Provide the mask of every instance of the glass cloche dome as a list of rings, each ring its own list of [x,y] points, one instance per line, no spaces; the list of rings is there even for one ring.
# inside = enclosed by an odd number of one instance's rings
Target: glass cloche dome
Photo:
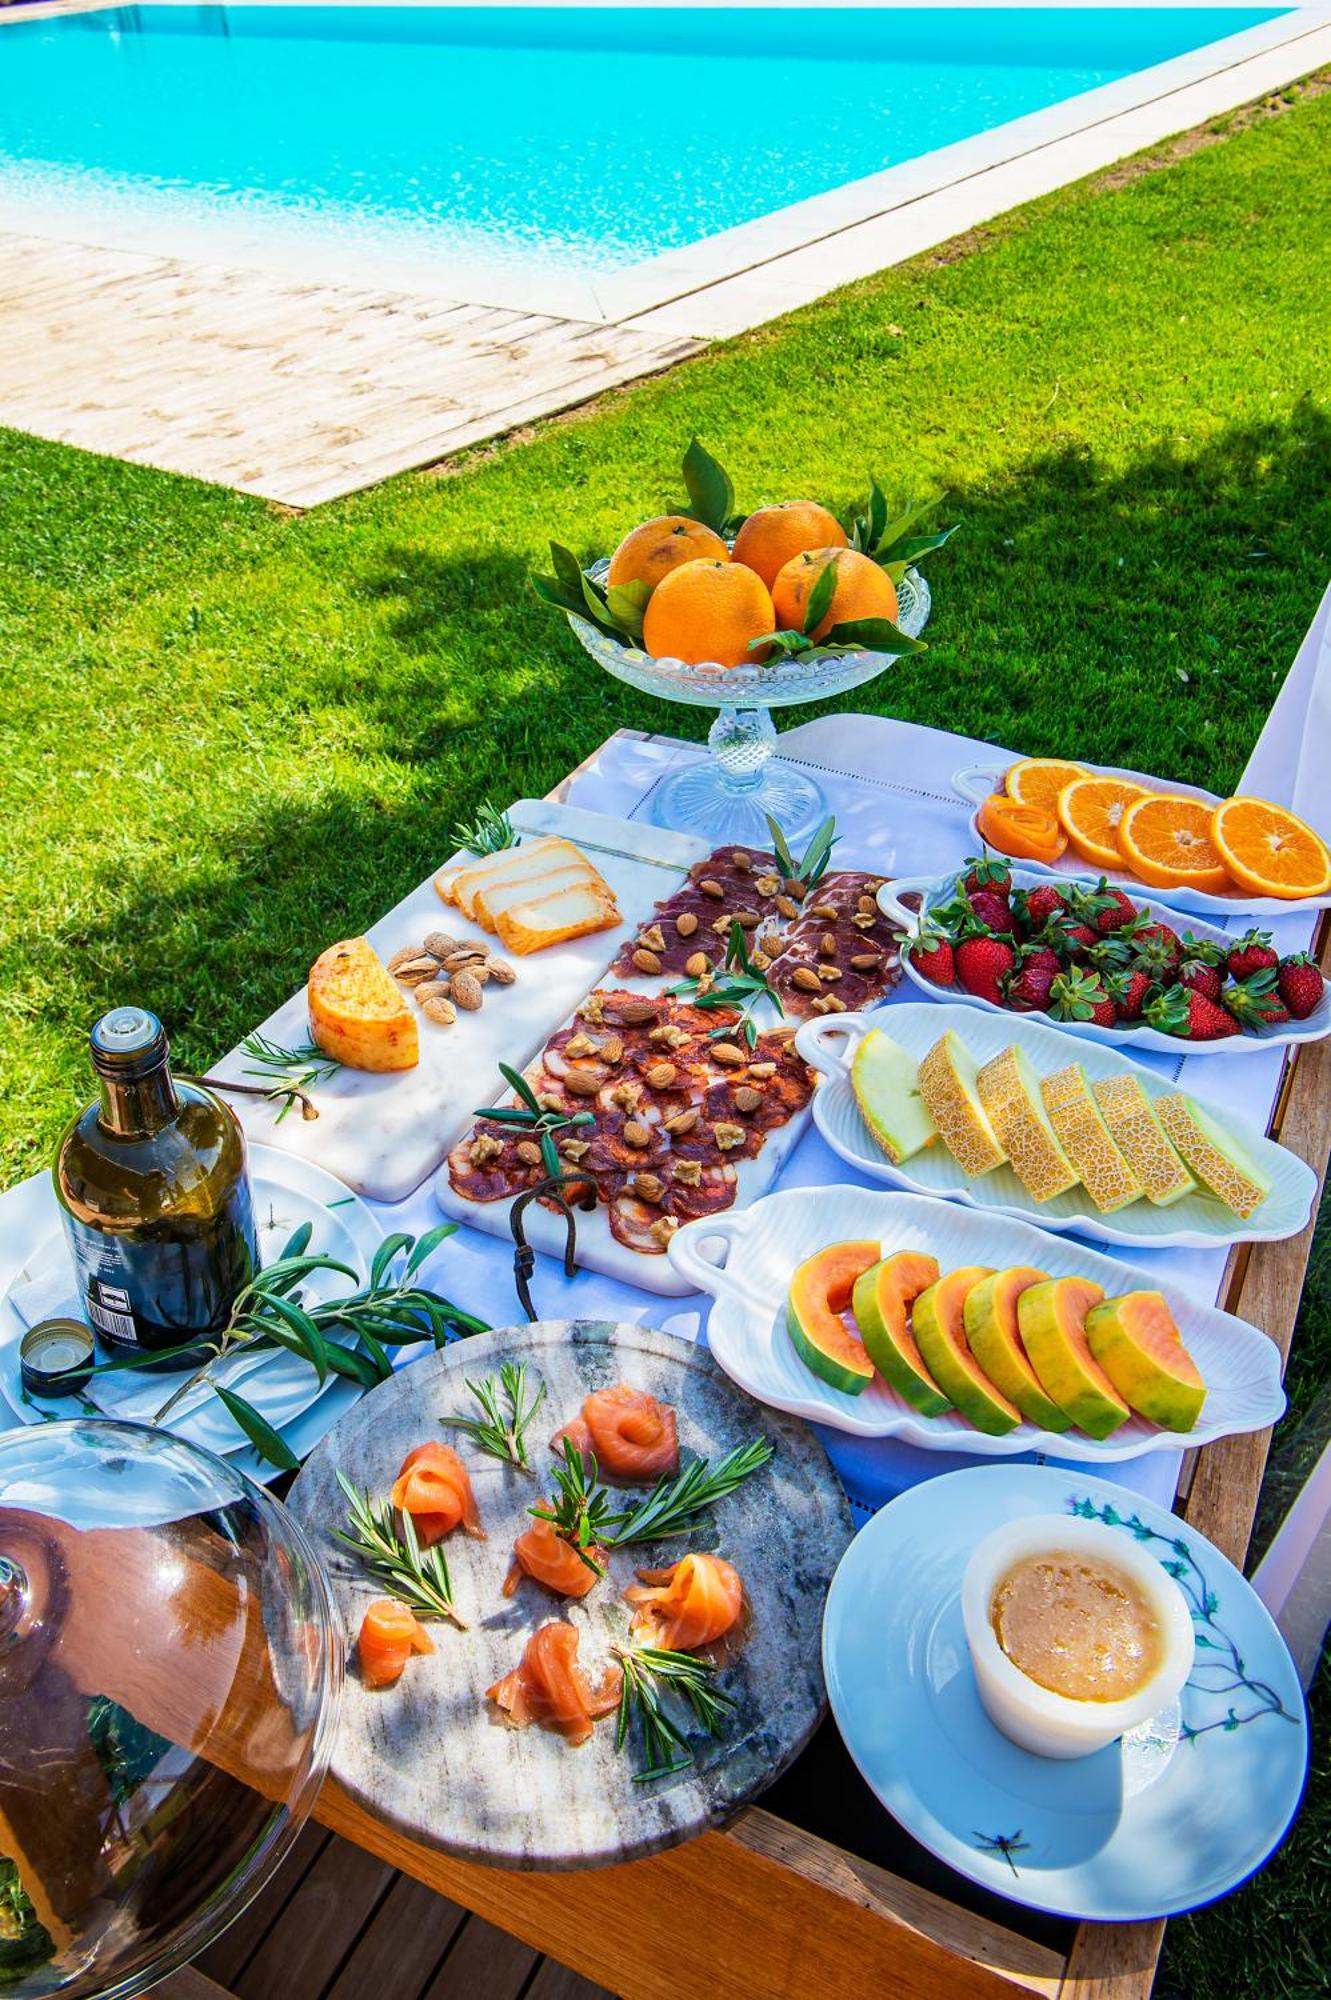
[[[94,1420],[44,1423],[0,1435],[0,1997],[134,1995],[199,1951],[270,1876],[312,1807],[330,1752],[344,1667],[341,1631],[321,1568],[297,1522],[265,1491],[212,1454],[146,1426]]]

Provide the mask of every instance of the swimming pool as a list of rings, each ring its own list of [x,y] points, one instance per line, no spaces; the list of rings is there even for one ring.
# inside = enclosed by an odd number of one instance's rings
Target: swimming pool
[[[715,237],[1279,17],[1283,10],[685,9],[145,5],[6,24],[0,30],[0,219],[100,229],[99,241],[137,240],[179,249],[183,235],[233,249],[319,247],[346,266],[365,256],[391,255],[439,273],[573,271],[594,278],[683,253]]]

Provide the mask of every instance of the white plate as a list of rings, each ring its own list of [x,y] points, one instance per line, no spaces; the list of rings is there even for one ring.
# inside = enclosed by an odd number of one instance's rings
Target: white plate
[[[296,1228],[308,1220],[314,1225],[309,1250],[339,1259],[365,1279],[383,1232],[365,1204],[323,1168],[261,1146],[249,1147],[252,1192],[261,1263],[275,1260]],[[36,1423],[71,1414],[71,1400],[30,1401],[22,1390],[18,1347],[26,1326],[10,1299],[14,1285],[48,1255],[48,1246],[63,1247],[57,1206],[50,1182],[33,1183],[35,1199],[26,1234],[39,1247],[10,1281],[0,1302],[0,1389],[21,1423]],[[308,1409],[340,1379],[330,1374],[321,1388],[310,1366],[287,1352],[262,1357],[239,1356],[218,1376],[226,1386],[237,1388],[279,1432]],[[86,1395],[106,1414],[128,1421],[149,1422],[189,1371],[167,1371],[147,1377],[131,1373],[94,1379]],[[247,1448],[248,1440],[219,1400],[203,1387],[182,1398],[166,1428],[224,1456]],[[311,1300],[326,1297],[349,1282],[331,1273],[312,1280],[302,1289]]]
[[[1327,989],[1316,1011],[1304,1020],[1253,1031],[1244,1031],[1211,1041],[1183,1039],[1142,1024],[1105,1028],[1084,1020],[1057,1023],[1064,1033],[1133,1053],[1146,1050],[1173,1056],[1231,1055],[1267,1051],[1273,1047],[1318,1040],[1331,1033],[1331,989]],[[917,934],[923,916],[955,895],[963,875],[959,872],[942,878],[899,878],[879,890],[880,908],[910,936]],[[901,963],[906,974],[927,997],[981,1010],[1009,1022],[1025,1022],[1033,1017],[1004,1008],[958,987],[943,988],[928,979],[913,966],[908,951],[901,950]],[[1200,940],[1212,942],[1228,950],[1235,942],[1234,934],[1147,898],[1138,891],[1132,897],[1138,908],[1177,932],[1189,931]],[[1023,866],[1012,868],[1012,887],[1032,889],[1048,874]],[[923,898],[919,912],[906,907],[900,899],[909,892]],[[1100,877],[1076,876],[1077,885],[1093,891]]]
[[[886,1183],[1106,1242],[1157,1247],[1211,1247],[1249,1240],[1279,1240],[1295,1234],[1308,1222],[1318,1181],[1305,1162],[1232,1113],[1204,1098],[1198,1100],[1250,1153],[1273,1181],[1271,1192],[1246,1223],[1214,1197],[1200,1191],[1164,1208],[1142,1199],[1112,1214],[1100,1214],[1080,1186],[1043,1203],[1035,1203],[1009,1165],[978,1177],[967,1176],[941,1140],[900,1166],[891,1165],[863,1119],[850,1081],[850,1066],[862,1037],[877,1027],[920,1060],[947,1029],[955,1030],[981,1064],[1017,1041],[1041,1077],[1079,1061],[1091,1080],[1133,1074],[1150,1098],[1174,1094],[1176,1084],[1110,1050],[1079,1043],[1039,1016],[1015,1016],[991,1009],[988,1018],[955,1006],[906,1002],[876,1013],[827,1016],[803,1023],[795,1044],[800,1055],[826,1078],[814,1095],[813,1120],[830,1147],[853,1168]]]
[[[1091,1474],[1023,1465],[971,1468],[923,1481],[885,1506],[857,1537],[838,1568],[825,1608],[822,1661],[834,1716],[853,1761],[884,1807],[935,1856],[987,1890],[1028,1907],[1090,1921],[1142,1921],[1197,1907],[1231,1891],[1256,1871],[1279,1842],[1298,1807],[1307,1768],[1307,1723],[1301,1689],[1289,1652],[1257,1594],[1219,1550],[1166,1510]],[[1189,1599],[1197,1642],[1196,1662],[1177,1706],[1093,1757],[1063,1761],[1033,1756],[1010,1743],[989,1721],[976,1692],[959,1609],[961,1578],[981,1524],[987,1529],[1036,1514],[1100,1520],[1161,1559]]]
[[[729,1211],[688,1224],[671,1240],[668,1256],[694,1287],[713,1294],[706,1339],[720,1366],[759,1401],[857,1436],[898,1438],[923,1448],[999,1457],[1039,1450],[1065,1460],[1105,1463],[1209,1442],[1224,1435],[1261,1429],[1275,1422],[1286,1407],[1275,1344],[1252,1325],[1177,1291],[1154,1275],[1020,1222],[981,1214],[959,1203],[845,1185],[819,1189],[792,1189],[767,1197],[742,1214]],[[943,1272],[963,1266],[1031,1266],[1057,1276],[1081,1275],[1102,1285],[1110,1297],[1136,1289],[1161,1290],[1209,1390],[1198,1426],[1186,1435],[1163,1431],[1135,1416],[1104,1442],[1075,1431],[1055,1435],[1025,1421],[1004,1437],[982,1435],[954,1411],[929,1419],[913,1411],[878,1377],[857,1397],[834,1389],[803,1366],[784,1324],[788,1286],[797,1264],[826,1246],[846,1240],[878,1240],[885,1255],[913,1249],[935,1256]]]
[[[1315,897],[1292,900],[1252,895],[1237,886],[1229,893],[1215,894],[1191,888],[1175,888],[1166,892],[1175,910],[1216,916],[1275,917],[1331,907],[1331,892]],[[969,766],[953,774],[952,784],[960,797],[977,807],[986,796],[1003,787],[1006,772],[1019,758],[1006,763]],[[1158,777],[1123,768],[1085,764],[1089,775],[1117,777],[1138,783],[1151,792],[1197,798],[1214,807],[1222,803],[1221,797],[1186,783],[1166,783]],[[1089,864],[1069,849],[1055,864],[1027,863],[1031,870],[1043,878],[1065,879],[1084,875]],[[1108,881],[1131,892],[1144,886],[1138,877],[1125,870],[1107,870]],[[977,853],[985,840],[978,826],[978,813],[973,813],[968,828]]]

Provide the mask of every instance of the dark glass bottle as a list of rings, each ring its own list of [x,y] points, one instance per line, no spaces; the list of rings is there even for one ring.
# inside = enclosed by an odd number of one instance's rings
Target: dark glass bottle
[[[225,1326],[234,1300],[258,1267],[244,1136],[231,1110],[204,1087],[171,1077],[166,1034],[156,1016],[140,1008],[119,1008],[103,1016],[91,1031],[90,1048],[101,1096],[74,1119],[61,1142],[54,1169],[55,1188],[86,1314],[105,1345],[118,1351],[177,1350]],[[177,1354],[163,1366],[180,1366],[190,1357]]]

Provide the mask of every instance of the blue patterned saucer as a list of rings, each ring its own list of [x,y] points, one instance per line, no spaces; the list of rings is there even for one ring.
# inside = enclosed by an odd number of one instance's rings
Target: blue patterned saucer
[[[884,1807],[935,1856],[989,1890],[1041,1911],[1091,1921],[1136,1921],[1178,1914],[1227,1894],[1255,1872],[1280,1842],[1300,1803],[1309,1758],[1305,1707],[1293,1662],[1269,1614],[1237,1569],[1208,1542],[1165,1510],[1106,1480],[1031,1465],[986,1465],[925,1480],[884,1507],[854,1541],[837,1570],[827,1601],[823,1632],[824,1669],[833,1713],[851,1756]],[[1178,1705],[1111,1747],[1083,1760],[1053,1761],[1018,1750],[988,1720],[977,1695],[962,1625],[959,1592],[965,1563],[983,1533],[1034,1513],[1060,1513],[1103,1521],[1156,1552],[1190,1599],[1197,1642],[1196,1664]]]

